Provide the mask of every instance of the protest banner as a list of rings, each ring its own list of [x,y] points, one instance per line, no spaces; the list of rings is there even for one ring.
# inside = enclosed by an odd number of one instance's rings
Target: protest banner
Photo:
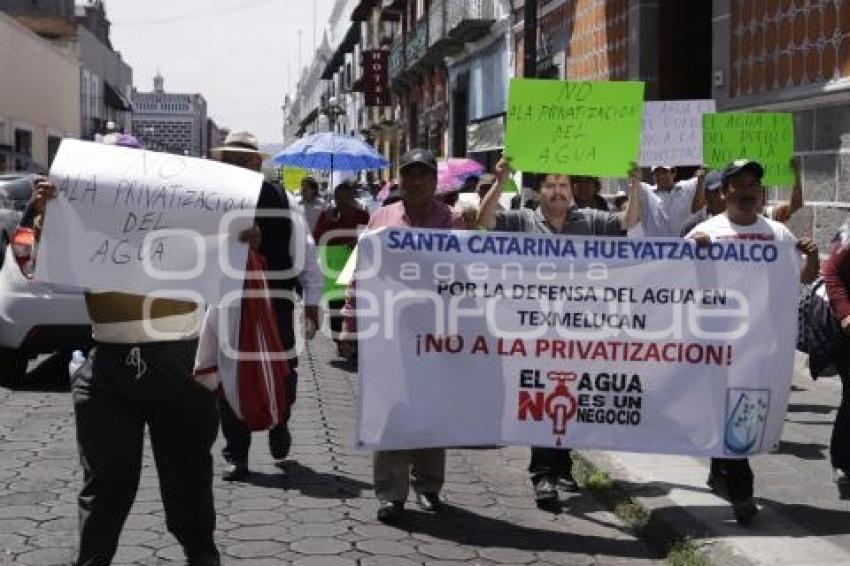
[[[283,167],[280,171],[282,185],[288,192],[298,193],[301,189],[301,182],[304,177],[308,176],[308,170],[300,168]]]
[[[715,100],[654,101],[645,103],[643,114],[641,149],[639,164],[645,167],[651,167],[657,165],[701,165],[703,158],[702,114],[715,113]]]
[[[791,165],[794,149],[793,115],[789,113],[729,113],[707,114],[703,115],[704,164],[713,169],[723,170],[732,161],[743,158],[756,160],[764,167],[765,173],[762,183],[766,186],[791,186],[794,182],[794,172]]]
[[[799,256],[791,242],[723,241],[700,247],[688,240],[594,238],[390,228],[360,238],[356,273],[359,343],[358,447],[380,449],[483,445],[555,446],[727,457],[740,457],[769,450],[778,443],[789,394],[795,349]]]
[[[557,80],[525,79],[511,79],[506,132],[505,153],[512,158],[512,166],[517,170],[539,173],[559,173],[619,177],[626,176],[631,163],[638,159],[644,86],[642,82],[568,82]]]
[[[216,302],[227,293],[240,290],[243,284],[248,245],[238,241],[239,232],[251,227],[262,180],[262,174],[214,161],[73,140],[63,140],[51,169],[49,178],[58,188],[57,198],[49,200],[36,261],[35,277],[41,281],[88,289],[145,294],[156,293],[191,296],[209,302]]]

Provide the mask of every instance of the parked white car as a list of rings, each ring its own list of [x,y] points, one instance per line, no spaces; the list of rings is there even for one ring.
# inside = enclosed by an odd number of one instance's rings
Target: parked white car
[[[24,274],[24,268],[31,259],[34,235],[26,208],[31,194],[34,175],[10,175],[0,175],[0,297],[0,381],[9,384],[25,378],[28,361],[40,354],[58,352],[69,357],[73,350],[87,347],[91,341],[91,329],[82,290],[61,287],[36,281]]]

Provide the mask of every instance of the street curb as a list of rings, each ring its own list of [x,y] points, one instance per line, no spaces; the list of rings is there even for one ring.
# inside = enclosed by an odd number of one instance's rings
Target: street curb
[[[665,557],[675,543],[691,539],[696,547],[696,552],[713,565],[732,566],[756,566],[756,563],[742,556],[731,547],[714,538],[715,532],[681,507],[671,498],[654,495],[650,497],[642,496],[639,489],[630,488],[624,485],[631,482],[626,471],[615,462],[614,458],[603,452],[592,453],[573,451],[573,458],[582,461],[589,470],[607,474],[612,481],[613,496],[594,492],[612,510],[617,499],[628,498],[644,510],[648,519],[636,529],[636,534],[651,547]]]

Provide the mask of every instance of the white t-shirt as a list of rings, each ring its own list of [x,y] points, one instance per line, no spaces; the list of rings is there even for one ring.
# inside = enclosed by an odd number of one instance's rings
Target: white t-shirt
[[[677,182],[670,191],[661,191],[655,186],[642,183],[640,188],[641,222],[644,229],[644,235],[650,237],[680,237],[683,226],[692,213],[692,204],[697,185],[697,177]]]
[[[691,238],[697,233],[702,233],[708,235],[712,241],[735,240],[780,241],[788,241],[797,242],[796,238],[787,227],[780,223],[758,215],[755,223],[747,226],[732,223],[725,212],[712,217],[696,226],[686,237]]]

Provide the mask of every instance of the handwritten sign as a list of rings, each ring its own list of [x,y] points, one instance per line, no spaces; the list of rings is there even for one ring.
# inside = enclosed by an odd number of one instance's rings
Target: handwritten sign
[[[287,191],[295,193],[299,192],[301,188],[301,182],[304,177],[308,176],[308,172],[306,169],[285,167],[280,170],[281,180],[283,186]]]
[[[646,102],[644,106],[640,161],[641,166],[651,167],[657,165],[702,165],[703,152],[702,115],[715,112],[715,100],[683,100],[681,101],[658,101]]]
[[[506,154],[513,158],[513,165],[516,169],[528,172],[578,174],[617,177],[625,176],[631,162],[637,160],[640,138],[644,85],[640,82],[570,82],[534,79],[513,79],[510,86],[506,140]]]
[[[758,161],[764,167],[765,173],[762,183],[767,186],[778,185],[789,186],[794,184],[794,174],[791,164],[794,146],[793,119],[791,113],[720,113],[703,115],[704,163],[712,169],[723,169],[731,162],[737,159],[746,158]]]
[[[157,293],[217,303],[225,294],[242,289],[248,247],[238,241],[238,234],[251,226],[262,180],[262,174],[213,161],[73,140],[63,140],[51,170],[49,179],[57,185],[58,195],[48,203],[43,231],[37,254],[35,278],[43,281],[82,288],[143,294]]]

